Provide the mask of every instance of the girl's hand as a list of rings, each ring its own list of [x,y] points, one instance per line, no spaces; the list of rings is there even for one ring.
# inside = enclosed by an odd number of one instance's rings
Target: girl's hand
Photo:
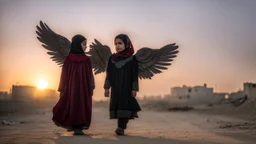
[[[137,92],[134,90],[133,90],[131,94],[133,96],[131,97],[136,97]]]
[[[104,97],[109,97],[109,89],[105,89],[104,95],[106,96]]]

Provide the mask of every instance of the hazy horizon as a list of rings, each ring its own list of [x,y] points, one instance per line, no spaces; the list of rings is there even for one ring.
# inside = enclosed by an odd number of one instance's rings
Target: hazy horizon
[[[215,92],[233,92],[243,88],[243,82],[256,82],[255,72],[256,50],[256,1],[252,0],[164,0],[160,1],[155,0],[128,1],[122,0],[108,0],[110,1],[96,0],[92,1],[86,0],[82,1],[76,0],[72,1],[62,0],[51,1],[47,0],[43,1],[25,0],[21,1],[15,0],[10,1],[2,0],[0,3],[0,26],[1,30],[0,37],[0,90],[9,90],[13,84],[19,83],[21,85],[37,85],[37,81],[42,79],[48,82],[48,88],[57,89],[59,81],[61,69],[56,63],[50,60],[50,56],[46,54],[46,51],[36,37],[36,25],[38,25],[40,20],[46,23],[53,31],[66,37],[70,40],[73,35],[80,33],[86,37],[90,44],[95,38],[104,44],[109,45],[114,53],[113,38],[120,33],[127,33],[131,39],[136,51],[143,47],[159,48],[169,43],[177,43],[180,52],[173,62],[171,66],[161,74],[154,76],[152,80],[141,80],[139,83],[139,95],[145,95],[170,94],[170,87],[186,85],[189,86],[202,85],[206,83],[208,87],[213,87]],[[103,85],[105,74],[95,75],[96,87],[95,96],[99,99],[103,97]]]

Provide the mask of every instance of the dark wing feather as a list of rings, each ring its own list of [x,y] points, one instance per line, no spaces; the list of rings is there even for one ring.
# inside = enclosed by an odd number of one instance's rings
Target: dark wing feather
[[[90,46],[90,50],[87,52],[85,53],[89,55],[95,75],[106,71],[107,65],[109,58],[111,55],[112,54],[110,48],[106,45],[102,45],[98,40],[94,39],[94,41]]]
[[[66,57],[68,56],[70,49],[71,42],[65,37],[58,34],[57,34],[49,28],[46,24],[41,21],[39,26],[36,26],[37,30],[36,32],[37,34],[37,39],[41,42],[43,47],[48,50],[47,54],[49,54],[50,55],[52,60],[56,62],[58,65],[62,65]]]
[[[173,44],[169,44],[159,49],[145,48],[141,48],[141,49],[137,51],[136,55],[138,62],[139,69],[139,73],[138,74],[140,79],[150,79],[156,74],[162,73],[162,70],[164,70],[168,69],[168,66],[170,66],[173,59],[174,58],[177,56],[178,50],[177,51],[178,47],[174,42]]]

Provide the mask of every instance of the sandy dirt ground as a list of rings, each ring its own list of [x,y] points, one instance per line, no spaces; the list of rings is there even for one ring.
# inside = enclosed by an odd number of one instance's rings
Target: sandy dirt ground
[[[22,122],[21,124],[11,125],[0,124],[0,144],[72,144],[70,143],[79,144],[89,143],[92,144],[106,144],[110,143],[135,144],[210,144],[256,144],[256,126],[255,121],[250,121],[238,118],[237,118],[193,110],[191,111],[178,112],[156,111],[143,109],[139,114],[139,119],[131,120],[126,131],[125,130],[126,136],[116,136],[114,132],[116,128],[116,120],[109,120],[108,109],[104,106],[93,106],[93,113],[92,124],[89,130],[84,130],[85,136],[73,136],[73,132],[69,132],[62,128],[55,126],[51,120],[52,115],[51,108],[44,108],[32,113],[16,113],[0,114],[0,121],[5,120]]]

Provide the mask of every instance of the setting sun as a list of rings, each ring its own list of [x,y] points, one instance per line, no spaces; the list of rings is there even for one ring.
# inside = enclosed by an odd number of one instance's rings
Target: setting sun
[[[39,80],[37,84],[37,88],[39,89],[43,89],[47,88],[47,82],[44,80]]]

